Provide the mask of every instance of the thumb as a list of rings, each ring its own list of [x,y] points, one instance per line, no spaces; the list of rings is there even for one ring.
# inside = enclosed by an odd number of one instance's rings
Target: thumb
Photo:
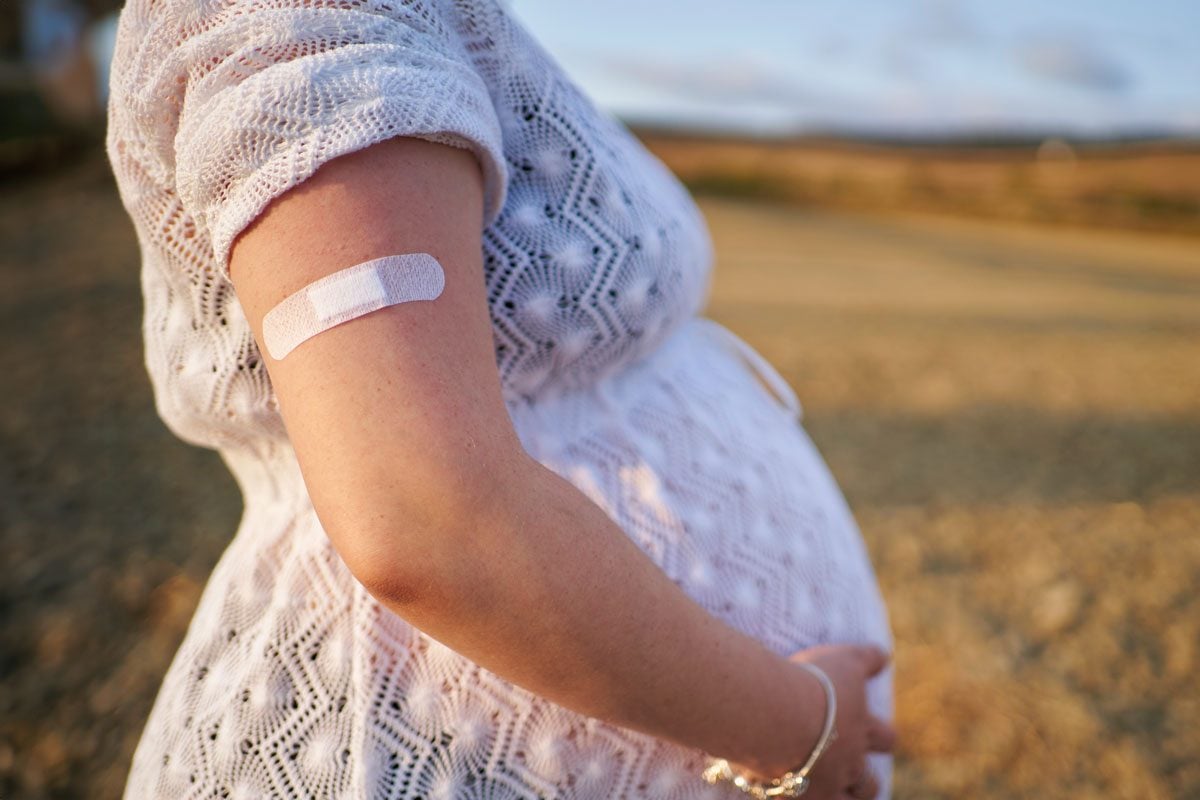
[[[859,648],[866,668],[866,673],[868,677],[873,676],[881,672],[887,665],[891,657],[889,653],[877,645],[864,645]]]

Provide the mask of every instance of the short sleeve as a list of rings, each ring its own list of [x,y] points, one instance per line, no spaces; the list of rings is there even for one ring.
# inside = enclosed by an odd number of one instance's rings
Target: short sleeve
[[[484,226],[493,222],[504,204],[508,177],[502,146],[502,128],[485,82],[471,63],[464,44],[439,4],[420,0],[405,3],[364,0],[237,0],[220,4],[195,2],[193,8],[216,8],[209,15],[195,10],[183,24],[193,31],[183,39],[176,54],[185,85],[174,149],[176,187],[182,206],[208,234],[217,268],[229,280],[229,253],[233,240],[274,198],[308,178],[326,161],[397,135],[414,136],[469,149],[480,162],[484,180]]]

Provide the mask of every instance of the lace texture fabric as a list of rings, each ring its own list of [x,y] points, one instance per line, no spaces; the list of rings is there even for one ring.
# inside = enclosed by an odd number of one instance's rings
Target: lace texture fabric
[[[703,216],[679,181],[614,118],[598,109],[518,22],[492,0],[129,0],[121,15],[111,76],[107,152],[141,246],[145,356],[159,414],[177,437],[220,452],[242,490],[247,510],[203,592],[195,618],[166,676],[133,760],[127,798],[719,798],[740,794],[700,780],[705,754],[577,714],[507,682],[383,609],[346,570],[315,518],[258,349],[228,277],[229,244],[268,204],[330,159],[394,136],[414,136],[468,149],[478,158],[486,181],[482,249],[498,371],[514,427],[531,454],[585,492],[674,580],[709,611],[783,654],[824,641],[892,643],[885,609],[863,542],[845,501],[803,427],[795,397],[765,360],[703,316],[714,252]],[[891,667],[869,686],[874,713],[891,718]],[[871,761],[889,796],[891,758],[876,754]]]

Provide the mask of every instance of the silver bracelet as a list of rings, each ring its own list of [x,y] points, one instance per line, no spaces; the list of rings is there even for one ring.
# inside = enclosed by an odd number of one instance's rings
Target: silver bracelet
[[[804,764],[767,783],[752,780],[733,771],[727,760],[718,758],[712,760],[701,776],[707,783],[714,784],[721,780],[729,781],[745,793],[759,800],[778,797],[796,798],[801,796],[809,786],[808,775],[819,757],[837,737],[834,723],[836,716],[836,694],[832,683],[824,671],[809,662],[797,662],[799,666],[809,671],[821,682],[827,698],[826,712],[823,730],[810,756]]]

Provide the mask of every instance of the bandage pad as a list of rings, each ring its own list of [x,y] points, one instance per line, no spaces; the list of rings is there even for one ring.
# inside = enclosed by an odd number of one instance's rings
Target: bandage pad
[[[445,275],[442,266],[430,253],[417,253],[382,257],[346,268],[317,280],[285,298],[265,315],[263,321],[264,344],[273,359],[281,360],[301,343],[324,330],[384,307],[410,301],[437,299],[445,286]]]

